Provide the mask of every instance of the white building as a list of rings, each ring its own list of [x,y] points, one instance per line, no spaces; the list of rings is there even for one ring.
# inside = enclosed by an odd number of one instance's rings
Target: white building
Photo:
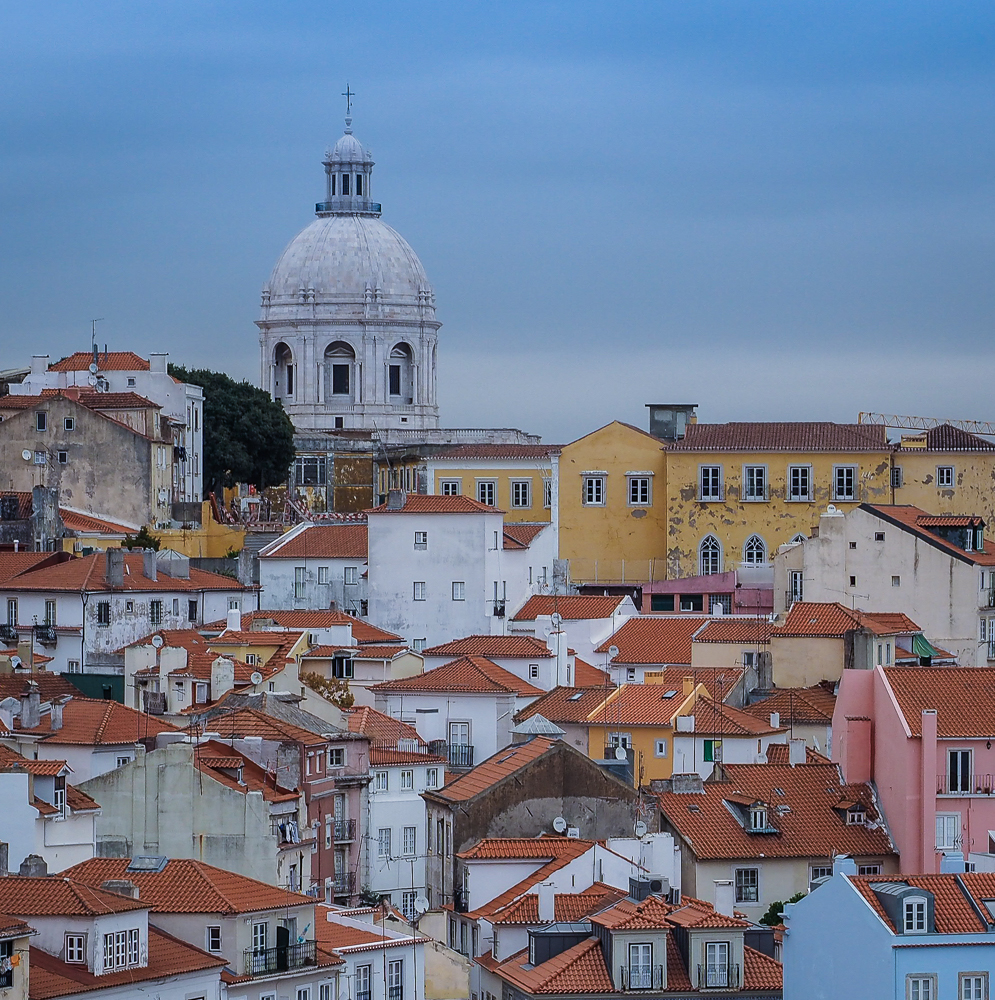
[[[259,556],[261,599],[265,607],[283,610],[299,609],[318,610],[334,608],[358,615],[367,614],[367,524],[348,522],[329,524],[302,522],[260,550]]]
[[[369,614],[373,620],[405,637],[416,651],[457,636],[503,632],[506,612],[542,589],[552,567],[553,553],[548,527],[536,525],[528,538],[521,535],[521,524],[507,531],[502,511],[463,496],[428,496],[391,491],[388,503],[368,511],[369,569]]]
[[[260,386],[281,402],[298,430],[371,429],[429,429],[438,427],[436,379],[438,321],[435,316],[435,298],[423,266],[409,244],[380,218],[382,206],[371,198],[372,155],[352,134],[350,115],[343,137],[325,154],[325,195],[315,206],[316,218],[292,240],[280,257],[262,291],[260,320]]]
[[[933,515],[913,506],[863,504],[845,515],[831,506],[820,518],[818,536],[782,547],[774,557],[775,610],[786,610],[793,602],[838,602],[858,610],[901,612],[916,622],[931,642],[956,655],[961,666],[989,666],[995,659],[995,543],[984,538],[984,520],[977,516]]]
[[[539,594],[529,598],[509,621],[510,632],[533,635],[541,639],[556,631],[552,616],[557,616],[569,646],[579,656],[591,663],[596,662],[595,650],[619,628],[626,619],[639,613],[630,596],[565,595]]]
[[[95,347],[93,353],[77,352],[50,365],[48,355],[33,355],[30,372],[20,384],[12,383],[9,388],[12,395],[38,395],[42,390],[75,387],[115,393],[131,392],[157,403],[174,429],[174,499],[187,502],[200,502],[203,492],[203,389],[199,386],[178,382],[167,371],[168,353],[151,353],[147,360],[132,352],[100,352]]]

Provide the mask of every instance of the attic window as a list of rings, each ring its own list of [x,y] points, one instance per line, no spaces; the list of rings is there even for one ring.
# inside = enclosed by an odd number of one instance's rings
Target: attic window
[[[577,692],[572,694],[568,697],[568,701],[574,702],[580,700],[583,696],[583,692]]]
[[[700,809],[699,805],[695,803],[689,803],[687,807],[689,812],[694,813],[699,813]]]
[[[777,795],[784,797],[786,792],[782,789],[784,788],[776,787],[775,786],[774,790]]]
[[[865,825],[866,819],[866,813],[864,809],[860,808],[853,808],[847,810],[847,825]]]
[[[662,700],[667,700],[671,699],[676,696],[677,692],[676,689],[671,689],[663,693]]]
[[[750,807],[749,824],[750,831],[757,832],[762,832],[768,829],[767,818],[767,807],[761,804],[757,804]]]

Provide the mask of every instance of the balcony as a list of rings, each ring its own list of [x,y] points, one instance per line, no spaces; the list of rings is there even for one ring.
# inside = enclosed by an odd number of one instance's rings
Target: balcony
[[[267,975],[316,965],[316,941],[306,941],[273,948],[263,949],[247,948],[244,952],[244,974],[251,976]]]
[[[995,588],[991,588],[986,592],[982,594],[981,607],[995,608]]]
[[[387,990],[387,1000],[403,1000],[403,986],[389,986]]]
[[[624,967],[621,970],[621,990],[663,990],[665,982],[664,966],[660,965],[654,966]]]
[[[347,213],[351,212],[362,213],[381,213],[382,209],[381,203],[368,202],[360,196],[345,196],[345,198],[356,198],[356,203],[348,206],[340,196],[336,201],[329,201],[316,203],[315,208],[316,213],[327,213],[336,212]]]
[[[364,991],[356,991],[355,996],[356,1000],[371,1000],[372,994],[368,989]]]
[[[332,880],[332,891],[334,896],[351,896],[355,894],[356,890],[356,877],[354,872],[336,872]]]
[[[355,840],[356,834],[356,822],[353,818],[346,820],[335,820],[333,834],[335,842],[347,842]]]
[[[785,609],[790,609],[793,603],[802,601],[803,597],[801,591],[797,590],[789,590],[785,592]]]
[[[445,755],[449,766],[453,768],[472,768],[474,765],[474,746],[469,744],[449,744]]]
[[[739,965],[720,966],[698,965],[698,980],[699,988],[739,988],[740,984]]]
[[[952,781],[949,774],[937,774],[936,795],[960,797],[977,795],[992,796],[995,791],[995,774],[983,774],[960,775]]]
[[[987,659],[991,661],[995,660],[995,641],[989,641],[988,648]]]
[[[453,908],[455,912],[463,913],[468,911],[468,895],[465,890],[459,889],[454,889],[453,894]]]

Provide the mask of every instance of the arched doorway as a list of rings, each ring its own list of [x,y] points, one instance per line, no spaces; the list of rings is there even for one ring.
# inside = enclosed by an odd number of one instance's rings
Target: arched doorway
[[[293,354],[289,346],[284,342],[279,342],[274,349],[274,358],[273,399],[293,398],[295,390],[295,368],[293,360]]]
[[[355,399],[356,365],[355,351],[347,342],[337,341],[330,344],[324,351],[325,371],[325,400],[346,402]]]

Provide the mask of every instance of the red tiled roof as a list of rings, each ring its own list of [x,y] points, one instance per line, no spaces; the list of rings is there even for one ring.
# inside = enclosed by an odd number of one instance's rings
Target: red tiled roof
[[[366,645],[359,647],[355,655],[355,659],[392,659],[401,654],[409,651],[408,647],[404,645]]]
[[[414,727],[398,719],[393,718],[371,707],[356,707],[348,710],[348,724],[349,732],[362,734],[370,740],[372,746],[396,747],[400,739],[416,740],[421,744],[422,740]]]
[[[29,690],[29,682],[33,682],[38,688],[42,702],[66,696],[78,697],[81,692],[60,674],[50,672],[46,670],[37,670],[30,674],[13,673],[0,675],[0,700],[10,697],[18,698]],[[52,659],[48,657],[42,658],[36,653],[35,658],[36,665],[40,660],[47,662]]]
[[[878,635],[917,633],[921,631],[918,625],[902,613],[866,612],[848,609],[838,602],[795,602],[787,614],[783,625],[772,630],[771,635],[775,637],[796,637],[800,636],[841,638],[845,633],[861,628],[866,628]]]
[[[620,650],[613,663],[618,664],[691,664],[692,638],[703,625],[710,620],[706,617],[685,617],[677,615],[634,617],[627,619],[615,633],[597,648],[597,653],[606,653],[613,644]]]
[[[366,559],[368,550],[368,530],[366,524],[348,524],[336,525],[310,525],[288,540],[277,539],[259,554],[266,558],[343,558]]]
[[[464,656],[426,672],[408,677],[384,682],[372,686],[371,690],[378,693],[430,692],[449,691],[488,694],[514,693],[520,696],[540,696],[542,691],[483,656]]]
[[[763,990],[778,991],[782,990],[783,974],[783,968],[780,962],[755,949],[744,945],[744,975],[743,990]]]
[[[132,744],[161,733],[177,731],[175,726],[142,712],[137,711],[115,701],[75,696],[64,704],[62,729],[51,730],[51,714],[43,715],[39,726],[23,729],[15,722],[15,732],[40,736],[46,744],[102,746]]]
[[[515,721],[521,723],[536,714],[540,714],[549,721],[559,725],[567,723],[587,724],[589,714],[602,703],[609,693],[614,689],[614,685],[586,688],[556,687],[535,700],[516,714]]]
[[[766,618],[734,618],[725,616],[708,622],[701,631],[694,636],[693,642],[707,642],[747,644],[768,644],[772,625]]]
[[[924,527],[920,519],[932,517],[928,512],[911,505],[881,505],[861,504],[860,509],[871,512],[880,518],[910,532],[931,545],[954,556],[961,561],[977,565],[995,566],[995,542],[989,539],[984,539],[984,552],[968,552]]]
[[[67,805],[72,812],[82,812],[100,809],[99,803],[86,793],[75,786],[67,784],[66,789],[66,799]]]
[[[5,583],[25,573],[33,571],[35,567],[46,564],[59,565],[68,561],[55,559],[52,552],[22,552],[0,551],[0,583]]]
[[[443,788],[426,793],[449,801],[467,801],[530,764],[554,748],[556,741],[543,737],[536,737],[523,744],[508,746],[477,765],[470,771],[451,780]]]
[[[552,653],[544,642],[531,636],[515,635],[472,635],[422,650],[423,656],[479,656],[503,658],[521,658],[532,659],[553,657]]]
[[[0,770],[7,771],[21,771],[35,775],[52,776],[57,776],[66,771],[71,771],[65,760],[40,760],[30,759],[3,745],[0,745]]]
[[[107,990],[174,976],[220,968],[226,964],[226,960],[218,955],[211,955],[149,924],[148,964],[137,968],[123,969],[119,972],[106,972],[98,977],[87,971],[86,965],[71,965],[37,948],[32,948],[28,961],[31,971],[30,1000],[46,1000],[99,990]],[[138,993],[150,992],[135,986]]]
[[[527,838],[483,838],[471,847],[457,855],[462,860],[538,860],[549,861],[564,857],[572,859],[576,854],[578,843],[583,843],[585,850],[593,846],[594,842],[558,836],[542,836]]]
[[[360,644],[373,643],[387,643],[403,641],[402,637],[363,620],[340,611],[295,611],[261,610],[242,614],[242,628],[263,632],[269,631],[323,629],[345,624],[351,625],[354,640]],[[204,625],[204,631],[221,630],[228,626],[225,619]],[[263,623],[272,621],[275,627],[271,629],[263,628]]]
[[[543,459],[560,453],[563,447],[559,445],[533,444],[467,444],[447,447],[431,457],[432,461],[440,460],[445,461],[463,460],[512,459]]]
[[[15,498],[17,501],[17,509],[15,515],[12,519],[25,520],[31,517],[33,509],[33,496],[31,492],[11,491],[0,491],[0,498]],[[35,555],[51,555],[48,553],[24,553]]]
[[[138,885],[140,903],[158,913],[203,913],[233,915],[271,909],[315,904],[312,898],[192,859],[169,859],[161,872],[128,872],[131,858],[93,858],[68,869],[65,874],[78,881],[95,887],[108,880],[127,879]]]
[[[374,766],[392,766],[421,764],[434,765],[446,763],[446,758],[426,753],[409,751],[403,751],[385,747],[371,746],[369,754],[370,764]]]
[[[0,914],[0,939],[7,940],[12,938],[31,934],[33,929],[24,921],[18,918]]]
[[[145,409],[149,408],[162,409],[162,405],[131,391],[119,392],[105,392],[89,391],[85,389],[67,388],[69,389],[42,389],[41,398],[63,397],[76,400],[82,405],[94,410],[123,409]]]
[[[878,816],[869,785],[843,785],[836,765],[823,759],[792,767],[788,764],[724,765],[722,769],[729,781],[710,780],[704,783],[704,794],[675,794],[667,791],[658,796],[662,812],[699,860],[753,857],[828,857],[840,852],[860,857],[893,855],[894,850],[885,830],[846,823],[846,803],[859,796],[872,820]],[[756,801],[767,804],[768,823],[777,833],[748,833],[725,802],[743,805]]]
[[[351,922],[347,923],[327,918],[330,914],[325,904],[319,904],[316,908],[314,936],[319,945],[328,950],[353,949],[360,950],[402,946],[411,947],[413,939],[409,936],[392,936],[385,933],[374,922],[360,927]],[[350,914],[343,914],[349,920]]]
[[[267,802],[283,802],[292,801],[299,798],[299,792],[285,789],[277,784],[274,776],[252,760],[242,754],[241,773],[241,782],[227,773],[227,766],[223,768],[212,765],[210,761],[223,757],[227,759],[234,755],[231,747],[213,739],[199,745],[198,751],[194,755],[194,763],[198,769],[219,783],[241,794],[258,791]]]
[[[937,710],[937,735],[942,738],[984,738],[995,737],[995,668],[917,667],[884,668],[883,673],[913,736],[921,738],[921,715],[924,710]]]
[[[124,525],[66,508],[60,506],[59,511],[64,527],[68,530],[86,533],[93,533],[119,535],[126,535],[132,533],[136,530]]]
[[[965,886],[980,905],[981,901],[977,894],[985,894],[983,898],[991,899],[995,894],[995,879],[991,873],[964,873],[957,875],[947,873],[941,874],[874,876],[847,876],[850,882],[889,928],[895,928],[871,886],[882,883],[900,883],[927,890],[934,895],[934,920],[937,934],[970,934],[988,931],[987,925],[981,921],[971,904],[959,887],[958,880],[963,880]]]
[[[554,897],[554,921],[574,922],[581,921],[597,910],[624,897],[624,891],[602,883],[596,883],[587,890],[575,893],[557,893]],[[488,918],[492,924],[518,924],[535,925],[540,923],[539,916],[538,897],[536,893],[529,892],[495,912]]]
[[[499,975],[526,993],[542,993],[585,994],[614,992],[614,987],[607,969],[600,943],[592,937],[564,951],[538,966],[529,966],[527,949],[501,964],[496,970]]]
[[[733,422],[722,424],[688,424],[684,439],[667,444],[667,450],[683,452],[711,451],[782,452],[886,452],[890,450],[885,427],[877,425],[841,424],[826,422]]]
[[[98,370],[150,371],[150,362],[131,351],[98,353],[97,362]],[[49,371],[86,371],[94,360],[92,352],[80,351],[49,366]]]
[[[299,743],[305,746],[313,746],[326,743],[324,737],[255,709],[249,708],[242,708],[213,718],[203,724],[212,731],[217,732],[222,739],[244,739],[250,737],[260,737],[265,740],[281,742],[286,741]]]
[[[832,691],[833,682],[820,682],[813,686],[801,688],[783,688],[775,690],[773,694],[763,700],[747,706],[744,711],[759,718],[769,719],[770,713],[778,712],[781,723],[810,723],[826,725],[831,724],[836,702],[836,698]]]
[[[922,527],[984,527],[984,518],[974,515],[920,515],[915,522]]]
[[[948,424],[943,424],[926,431],[926,450],[931,451],[995,451],[995,443],[976,435]]]
[[[701,693],[693,702],[689,702],[680,683],[676,687],[654,684],[624,684],[589,715],[591,724],[663,727],[671,726],[676,715],[693,715],[695,719],[694,733],[734,736],[768,735],[774,732],[769,725],[748,714]],[[694,682],[707,685],[707,679],[702,679],[699,673]],[[671,698],[665,696],[672,691]]]
[[[486,505],[463,495],[449,496],[413,494],[409,493],[406,497],[404,508],[392,509],[386,504],[382,504],[369,510],[370,514],[388,513],[393,514],[413,513],[418,514],[469,514],[486,513],[499,514],[505,512],[494,506]]]
[[[539,615],[551,615],[556,612],[565,620],[610,619],[624,598],[619,596],[575,595],[562,596],[548,595],[533,595],[513,617],[512,621],[534,621]]]
[[[534,540],[550,524],[545,523],[513,523],[505,524],[503,530],[503,549],[528,549]]]
[[[96,916],[150,908],[148,903],[103,890],[66,873],[55,876],[30,876],[9,875],[0,879],[0,912],[20,917],[49,916]]]
[[[575,656],[574,686],[579,688],[600,687],[613,687],[614,685],[608,673]]]

